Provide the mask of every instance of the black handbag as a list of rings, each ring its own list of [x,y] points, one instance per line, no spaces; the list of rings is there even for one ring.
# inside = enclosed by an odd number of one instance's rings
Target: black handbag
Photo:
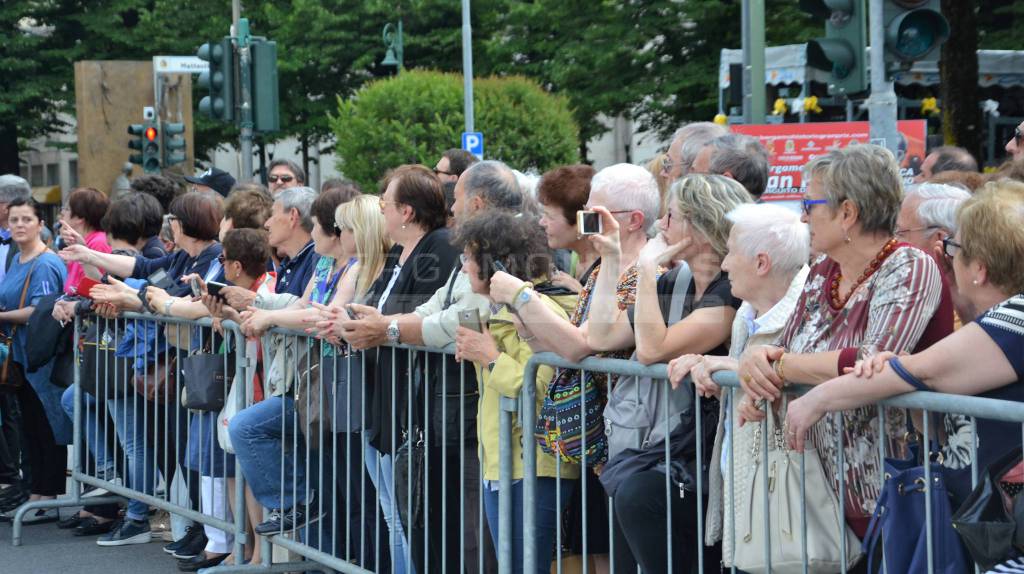
[[[959,534],[972,558],[984,571],[1008,559],[1019,556],[1024,547],[1024,523],[1017,518],[1024,518],[1024,500],[1019,492],[1012,499],[1012,510],[1005,507],[1003,490],[1000,484],[1001,477],[1022,461],[1020,448],[1014,448],[1000,459],[989,465],[975,488],[954,514],[952,518],[953,525]]]
[[[228,373],[234,373],[231,355],[204,353],[200,352],[181,359],[180,374],[183,378],[185,391],[182,401],[182,406],[188,409],[206,411],[220,412],[223,408],[227,391]]]
[[[410,530],[414,528],[423,528],[425,513],[425,463],[426,449],[423,431],[415,428],[407,434],[406,439],[395,453],[393,467],[396,504],[404,527]],[[389,508],[384,512],[390,512]]]
[[[132,373],[129,366],[129,359],[116,357],[116,342],[111,331],[106,328],[106,321],[93,321],[87,326],[80,353],[81,368],[79,382],[82,391],[102,400],[125,396]]]

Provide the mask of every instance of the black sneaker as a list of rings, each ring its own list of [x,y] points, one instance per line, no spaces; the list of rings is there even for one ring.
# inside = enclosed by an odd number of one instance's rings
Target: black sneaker
[[[58,521],[57,526],[60,529],[75,529],[88,519],[83,518],[79,512],[76,513],[67,518]]]
[[[254,528],[255,534],[264,536],[276,533],[289,532],[316,522],[325,515],[317,506],[313,495],[311,495],[310,500],[306,503],[285,511],[279,510],[272,510],[268,519]]]
[[[97,545],[107,547],[137,544],[143,544],[151,542],[151,534],[148,521],[138,521],[130,519],[124,519],[107,534],[100,537],[97,541]]]
[[[173,557],[180,560],[190,559],[203,554],[208,541],[204,531],[202,525],[197,525],[194,527],[198,532],[191,540],[176,551],[172,553]]]
[[[82,520],[81,524],[72,531],[72,534],[77,537],[101,535],[112,532],[117,524],[114,520],[100,523],[95,517],[89,517]]]
[[[204,534],[202,526],[194,524],[195,525],[188,526],[184,536],[177,540],[163,546],[163,551],[169,554],[173,554],[192,542],[195,537]]]

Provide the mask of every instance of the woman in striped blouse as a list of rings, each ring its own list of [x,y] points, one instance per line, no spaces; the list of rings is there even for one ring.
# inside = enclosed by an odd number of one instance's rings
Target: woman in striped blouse
[[[776,346],[749,347],[741,359],[739,374],[746,396],[740,406],[740,419],[761,420],[760,401],[780,398],[784,383],[819,384],[840,375],[857,361],[883,351],[912,352],[950,333],[953,327],[928,328],[941,299],[941,278],[936,264],[929,255],[894,238],[894,229],[902,198],[902,183],[898,166],[891,152],[875,145],[859,145],[831,152],[810,162],[804,170],[809,182],[803,201],[804,219],[810,227],[812,252],[817,253],[801,296]],[[906,421],[903,411],[886,413],[886,437],[879,437],[878,409],[867,407],[844,412],[841,418],[827,417],[809,431],[832,488],[845,500],[847,521],[858,535],[864,534],[878,496],[878,478],[882,470],[877,441],[886,440],[891,454],[902,455]],[[836,453],[841,444],[845,460],[845,493],[839,493],[839,472]]]

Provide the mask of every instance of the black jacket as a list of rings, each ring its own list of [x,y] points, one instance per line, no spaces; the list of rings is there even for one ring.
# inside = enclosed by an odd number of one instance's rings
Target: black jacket
[[[413,365],[418,361],[417,354],[404,350],[395,351],[387,346],[367,352],[367,366],[376,365],[376,369],[367,368],[366,391],[372,394],[366,431],[372,445],[383,453],[392,453],[402,442],[402,431],[409,425],[408,410],[410,391],[410,357]],[[382,308],[383,315],[411,313],[443,286],[458,262],[460,253],[450,244],[449,229],[441,228],[429,233],[421,239],[401,268],[397,279]],[[402,247],[397,245],[389,252],[383,271],[370,290],[368,305],[377,306],[390,282],[402,252]],[[415,383],[412,389],[415,418],[424,410],[419,390]]]

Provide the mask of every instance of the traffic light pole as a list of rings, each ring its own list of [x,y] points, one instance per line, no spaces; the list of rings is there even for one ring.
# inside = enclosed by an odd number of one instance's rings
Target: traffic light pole
[[[251,83],[251,36],[249,30],[249,24],[247,18],[239,18],[235,25],[235,31],[239,60],[240,88],[240,116],[241,120],[240,138],[241,170],[239,181],[247,182],[252,179],[253,169],[253,135],[254,131]]]
[[[472,49],[472,34],[470,16],[470,0],[462,0],[462,39],[464,83],[464,104],[465,132],[474,132],[473,70]]]
[[[881,144],[895,154],[897,154],[899,143],[899,133],[897,127],[897,99],[894,89],[894,83],[887,79],[885,56],[885,27],[881,24],[884,19],[884,0],[870,0],[869,20],[870,24],[870,54],[871,94],[868,100],[870,135],[871,142]]]

